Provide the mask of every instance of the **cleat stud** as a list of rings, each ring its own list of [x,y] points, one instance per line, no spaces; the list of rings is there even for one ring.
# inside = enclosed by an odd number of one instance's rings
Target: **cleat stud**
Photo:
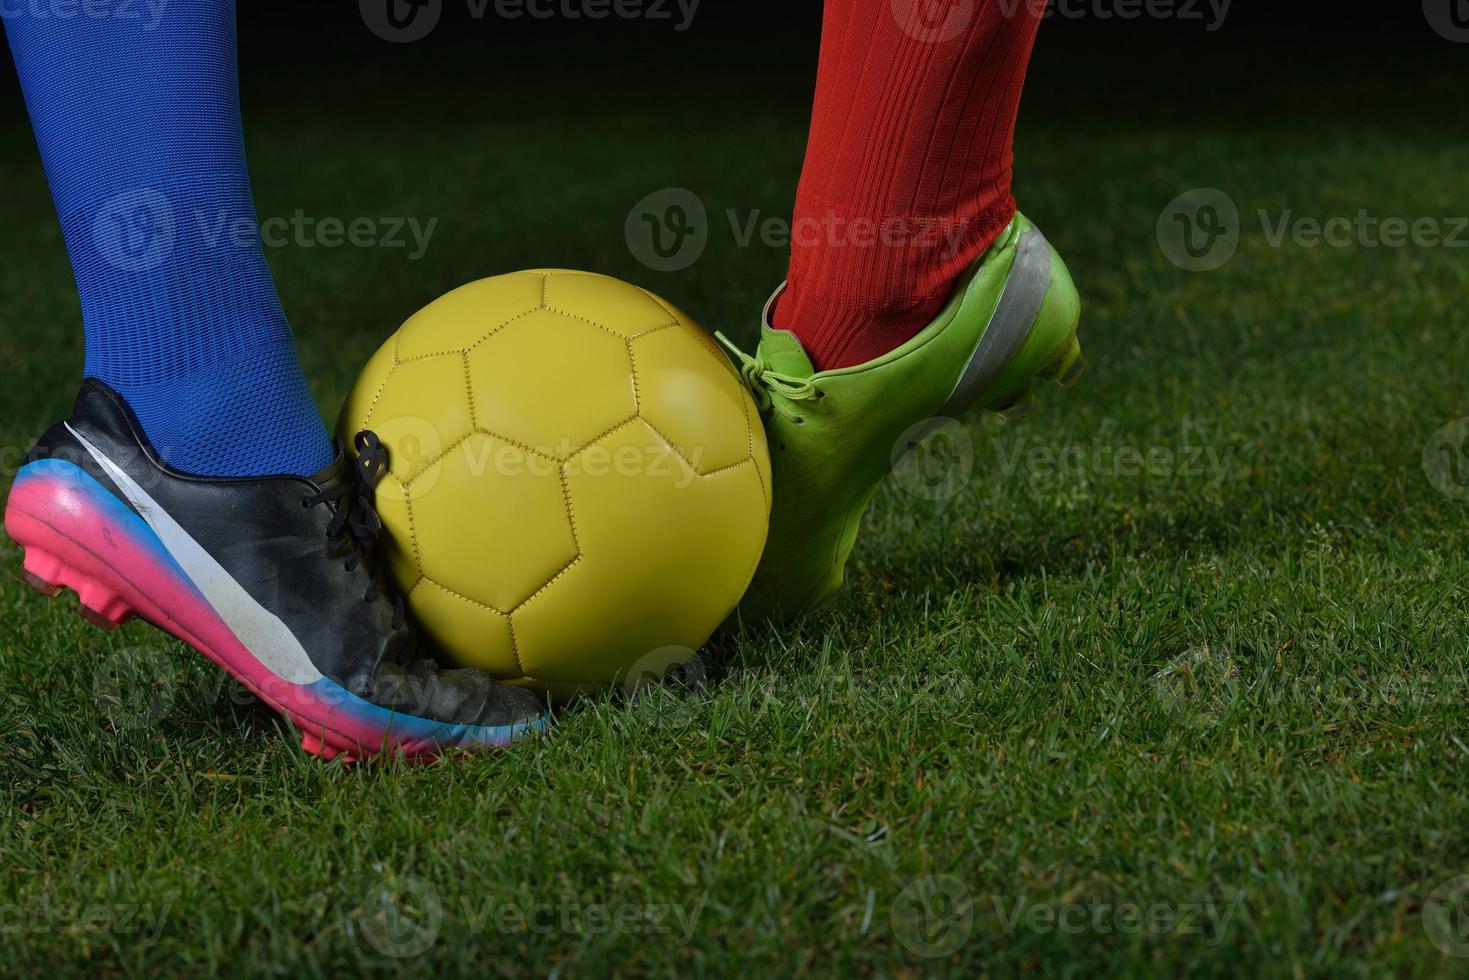
[[[327,761],[338,759],[345,763],[355,762],[357,757],[351,752],[343,749],[333,744],[316,731],[302,731],[301,742],[303,750],[307,753]]]
[[[1019,396],[1008,404],[999,407],[995,410],[1007,421],[1017,421],[1033,414],[1038,406],[1038,399],[1033,388],[1028,387]]]
[[[86,579],[78,582],[75,586],[80,602],[78,611],[82,618],[104,630],[114,630],[131,617],[132,611],[125,600],[120,596],[93,580]]]
[[[1069,369],[1061,376],[1054,380],[1063,388],[1070,388],[1075,386],[1086,372],[1088,364],[1084,354],[1078,356]]]
[[[49,582],[29,571],[22,571],[22,580],[41,595],[47,598],[53,598],[62,590],[62,586]]]
[[[323,753],[323,743],[320,737],[312,732],[308,731],[302,733],[301,742],[303,750],[309,754],[319,756]]]
[[[26,582],[48,597],[56,595],[61,590],[64,571],[64,567],[61,561],[52,554],[33,548],[26,548],[23,565],[23,573]]]
[[[1081,349],[1078,337],[1074,333],[1057,355],[1041,373],[1042,377],[1055,382],[1063,387],[1072,387],[1085,371],[1086,361]]]
[[[78,611],[80,617],[95,626],[109,632],[117,629],[120,625],[120,621],[114,621],[103,614],[85,606],[79,606]]]

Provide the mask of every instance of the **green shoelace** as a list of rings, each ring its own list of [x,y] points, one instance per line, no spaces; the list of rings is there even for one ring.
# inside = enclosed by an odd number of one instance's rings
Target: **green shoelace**
[[[772,370],[762,357],[748,355],[720,332],[716,332],[715,337],[737,361],[742,379],[751,392],[762,413],[773,411],[795,424],[804,424],[804,417],[796,410],[795,403],[821,399],[824,395],[809,378],[800,378]]]

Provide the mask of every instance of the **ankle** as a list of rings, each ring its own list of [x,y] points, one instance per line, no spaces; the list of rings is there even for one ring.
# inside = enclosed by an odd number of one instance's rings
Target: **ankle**
[[[292,347],[247,350],[232,358],[164,380],[141,382],[98,375],[126,399],[155,452],[174,469],[190,475],[208,477],[311,476],[323,470],[334,458],[332,443]]]
[[[772,326],[795,334],[818,371],[835,370],[865,363],[892,351],[923,330],[941,310],[948,297],[948,291],[914,299],[882,300],[849,294],[835,294],[793,279],[778,302],[772,317]]]
[[[1014,220],[1017,207],[1007,192],[987,208],[965,218],[932,219],[935,227],[948,227],[948,232],[902,245],[839,248],[818,244],[794,248],[787,286],[772,316],[774,327],[796,333],[818,370],[831,370],[861,364],[895,350],[930,324],[953,294],[956,285]]]

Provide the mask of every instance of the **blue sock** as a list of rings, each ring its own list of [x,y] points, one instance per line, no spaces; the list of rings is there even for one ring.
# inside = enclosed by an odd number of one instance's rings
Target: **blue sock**
[[[333,459],[330,441],[309,390],[261,247],[245,161],[239,105],[234,0],[192,0],[186,3],[76,5],[67,17],[41,5],[16,5],[5,25],[80,293],[86,340],[86,373],[113,386],[127,399],[159,454],[179,471],[208,476],[313,475]]]

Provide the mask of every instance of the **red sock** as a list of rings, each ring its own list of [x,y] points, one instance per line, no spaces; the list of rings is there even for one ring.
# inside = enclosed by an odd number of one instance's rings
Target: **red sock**
[[[930,323],[949,298],[958,278],[983,253],[1015,215],[1011,184],[1013,134],[1024,77],[1039,21],[1040,4],[1021,0],[826,0],[813,118],[795,207],[788,289],[777,304],[773,325],[796,333],[820,371],[859,364],[895,349]]]

